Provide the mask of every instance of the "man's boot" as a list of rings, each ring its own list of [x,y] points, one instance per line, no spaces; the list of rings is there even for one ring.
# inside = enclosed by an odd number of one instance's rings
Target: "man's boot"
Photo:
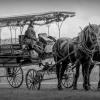
[[[36,52],[40,53],[39,54],[39,56],[41,59],[45,59],[47,54],[46,53],[44,50],[40,49],[37,47],[35,48]]]
[[[38,47],[34,47],[34,49],[37,53],[42,54],[44,53],[44,51],[39,49]]]

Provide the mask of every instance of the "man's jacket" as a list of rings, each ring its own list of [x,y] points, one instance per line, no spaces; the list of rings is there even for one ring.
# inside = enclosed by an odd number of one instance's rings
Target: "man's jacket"
[[[25,31],[25,35],[24,38],[27,39],[31,39],[36,41],[37,40],[36,35],[34,30],[30,29],[29,29]]]

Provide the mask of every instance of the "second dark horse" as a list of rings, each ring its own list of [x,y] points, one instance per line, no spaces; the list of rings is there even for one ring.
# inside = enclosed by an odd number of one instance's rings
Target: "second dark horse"
[[[65,71],[68,64],[71,63],[76,65],[76,67],[80,66],[80,64],[82,64],[82,68],[85,74],[84,77],[84,89],[87,90],[89,89],[89,83],[88,85],[89,77],[89,69],[91,58],[94,52],[98,42],[97,41],[97,37],[99,30],[98,25],[90,24],[84,28],[83,31],[81,31],[79,35],[76,37],[72,39],[66,38],[61,38],[56,41],[53,47],[54,57],[54,59],[56,63],[56,70],[58,82],[58,85],[57,86],[60,91],[62,88],[61,84],[62,78],[64,74],[64,70]],[[79,75],[76,71],[76,74],[74,80],[74,88],[77,88],[77,80]],[[59,63],[59,62],[61,59],[65,59],[63,60]]]

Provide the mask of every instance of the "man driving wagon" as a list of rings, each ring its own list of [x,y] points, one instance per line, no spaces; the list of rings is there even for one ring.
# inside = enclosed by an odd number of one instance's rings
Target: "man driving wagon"
[[[29,53],[31,50],[34,50],[38,53],[40,58],[43,59],[45,58],[46,54],[43,48],[37,44],[40,42],[36,37],[36,34],[34,30],[34,26],[31,24],[29,24],[29,25],[26,31],[25,30],[24,40],[26,44],[28,44],[29,49]],[[11,69],[9,68],[7,68],[7,71],[9,76],[13,74],[11,74]],[[40,48],[39,49],[39,47],[40,47]],[[30,52],[30,54],[31,54],[31,53]]]
[[[38,53],[40,58],[44,58],[46,53],[45,52],[42,47],[42,49],[41,50],[41,46],[40,46],[36,43],[39,43],[39,41],[36,37],[36,34],[34,30],[34,25],[33,27],[32,23],[30,23],[26,31],[25,30],[24,40],[26,44],[27,42],[29,49],[30,50],[34,50]]]

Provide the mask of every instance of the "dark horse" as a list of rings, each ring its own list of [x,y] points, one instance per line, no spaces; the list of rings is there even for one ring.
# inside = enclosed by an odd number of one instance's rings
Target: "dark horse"
[[[90,82],[90,75],[92,71],[93,67],[94,69],[95,63],[96,62],[100,62],[100,50],[99,50],[95,52],[93,56],[93,58],[92,58],[94,63],[91,64],[89,70],[89,84],[91,87]],[[97,64],[99,67],[99,79],[98,86],[98,90],[100,90],[100,67],[100,63],[98,64]],[[83,88],[84,86],[84,81],[83,83]],[[83,76],[84,78],[84,74],[83,72]]]
[[[81,63],[82,65],[82,67],[85,74],[84,77],[84,85],[85,83],[84,89],[87,90],[89,89],[88,83],[89,79],[89,67],[92,55],[94,52],[97,45],[97,38],[98,30],[98,26],[93,24],[94,25],[90,25],[90,24],[84,28],[83,31],[79,32],[81,33],[76,37],[72,39],[61,38],[56,41],[53,47],[54,61],[55,59],[56,65],[56,70],[58,82],[58,86],[57,86],[60,91],[62,88],[61,84],[62,78],[64,74],[65,69],[66,71],[66,66],[70,63],[75,64],[75,65],[77,68],[78,69]],[[79,74],[76,69],[76,74],[74,80],[74,88],[77,88],[77,81]],[[60,63],[58,62],[62,59],[63,59]]]
[[[89,63],[91,63],[89,69],[89,81],[88,82],[89,88],[91,88],[90,79],[90,75],[92,71],[92,70],[96,64],[99,66],[99,79],[98,86],[98,90],[100,90],[100,62],[99,64],[100,60],[100,42],[99,38],[100,32],[99,34],[100,31],[98,31],[98,41],[99,39],[98,44],[92,57],[92,62]],[[76,73],[79,77],[80,66],[77,66],[76,69]],[[84,67],[82,67],[82,71],[83,79],[85,75],[84,71]],[[84,84],[85,84],[83,80],[83,86],[84,88]],[[99,27],[100,29],[100,24]],[[76,82],[77,84],[77,79]],[[75,88],[74,87],[74,89],[75,89]],[[77,88],[76,87],[76,89],[77,89]]]

